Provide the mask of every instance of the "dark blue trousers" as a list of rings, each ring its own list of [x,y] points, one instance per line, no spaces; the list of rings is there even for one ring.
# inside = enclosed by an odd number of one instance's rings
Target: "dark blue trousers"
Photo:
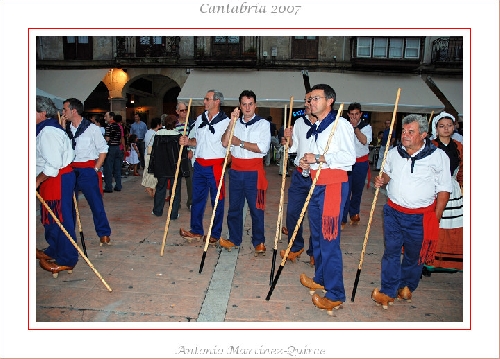
[[[45,232],[45,238],[49,246],[45,251],[47,255],[55,259],[57,264],[67,266],[75,266],[78,260],[78,252],[71,242],[60,228],[58,224],[54,222],[52,216],[48,213],[48,218],[49,224],[44,224]],[[61,203],[62,225],[76,243],[77,240],[75,228],[76,213],[73,201],[73,196],[75,185],[75,172],[71,172],[61,175],[61,180],[62,194]],[[44,209],[43,203],[41,204],[41,213]],[[47,203],[52,210],[56,210],[48,203]]]
[[[344,208],[344,212],[342,222],[346,223],[348,215],[353,216],[360,213],[361,199],[369,167],[369,161],[363,162],[357,162],[352,166],[352,170],[350,175],[348,176],[349,190],[348,194]]]
[[[92,212],[95,229],[96,232],[99,237],[111,235],[111,230],[104,207],[102,195],[100,191],[98,176],[102,174],[95,172],[94,168],[73,168],[76,175],[76,184],[75,191],[78,196],[78,191],[82,192],[86,199]]]
[[[288,240],[290,241],[299,218],[307,196],[309,192],[312,182],[311,177],[304,177],[296,168],[291,175],[291,183],[288,192],[288,202],[286,216],[286,226],[288,230]],[[297,233],[293,244],[291,248],[291,252],[297,252],[304,248],[303,227],[303,223],[302,221]],[[309,247],[306,253],[311,256],[313,254],[312,250],[311,237],[309,237]]]
[[[104,189],[107,191],[112,191],[113,187],[112,183],[113,181],[113,176],[115,180],[115,189],[122,190],[121,177],[121,169],[123,161],[123,151],[121,151],[118,145],[112,145],[114,146],[109,146],[107,155],[103,166],[104,168],[104,180],[105,184]]]
[[[423,240],[423,214],[406,214],[398,211],[386,204],[384,207],[384,230],[385,248],[381,263],[381,289],[380,291],[392,298],[396,297],[398,289],[408,286],[411,292],[415,290],[419,283],[423,265],[418,263]],[[404,249],[403,259],[401,261],[401,254],[403,245]]]
[[[203,220],[208,195],[210,194],[212,209],[214,206],[219,184],[215,179],[213,173],[213,166],[203,166],[196,162],[195,161],[192,182],[195,189],[192,194],[191,221],[190,219],[191,232],[197,234],[204,235]],[[223,222],[225,198],[219,199],[211,231],[211,236],[215,238],[219,239],[221,235]]]
[[[247,201],[252,220],[252,243],[255,247],[261,243],[265,243],[264,226],[264,210],[256,208],[257,190],[257,171],[238,171],[231,169],[229,171],[229,205],[227,218],[227,222],[229,233],[229,240],[237,246],[241,245],[243,233],[243,211],[245,200]]]
[[[165,204],[166,193],[168,185],[170,179],[170,186],[173,188],[174,178],[166,177],[159,177],[158,180],[155,191],[154,200],[153,214],[157,216],[162,216]],[[181,181],[182,177],[179,176],[176,184],[175,195],[174,201],[172,205],[172,210],[170,215],[170,219],[176,220],[178,217],[178,212],[180,207],[181,197]],[[174,191],[171,187],[171,193],[174,193]]]
[[[325,185],[316,185],[308,207],[308,211],[312,240],[313,253],[315,261],[315,275],[313,279],[318,284],[324,285],[326,292],[325,297],[333,301],[345,301],[345,292],[343,280],[343,267],[342,252],[340,246],[340,237],[341,233],[340,226],[340,220],[347,196],[348,186],[348,182],[342,183],[340,210],[340,216],[337,224],[338,228],[338,233],[337,237],[331,240],[325,239],[322,233],[322,218],[325,196]]]

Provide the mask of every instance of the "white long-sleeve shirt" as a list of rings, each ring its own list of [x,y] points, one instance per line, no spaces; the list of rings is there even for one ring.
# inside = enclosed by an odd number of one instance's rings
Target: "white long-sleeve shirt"
[[[58,174],[60,169],[65,167],[71,163],[75,157],[75,153],[72,148],[72,143],[66,133],[62,130],[52,126],[45,126],[36,137],[36,176],[42,172],[49,177],[56,177]]]
[[[355,151],[353,127],[345,118],[340,117],[319,134],[317,140],[313,142],[309,152],[321,155],[325,154],[326,165],[322,163],[322,168],[339,169],[347,171],[352,171],[352,166],[356,160],[356,153]],[[325,151],[329,136],[336,122],[338,122],[334,134],[332,138],[326,154]],[[313,163],[310,166],[312,170],[318,170],[319,164]],[[316,121],[315,125],[319,126],[322,121]]]
[[[369,125],[367,125],[361,129],[360,130],[362,134],[366,136],[367,140],[366,144],[364,146],[358,139],[354,133],[354,141],[356,154],[356,158],[362,157],[368,154],[369,152],[369,145],[372,141],[372,127]]]

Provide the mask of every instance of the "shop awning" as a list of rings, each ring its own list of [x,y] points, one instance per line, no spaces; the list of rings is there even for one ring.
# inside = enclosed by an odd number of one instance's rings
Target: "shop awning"
[[[192,106],[203,106],[203,100],[208,90],[215,89],[221,92],[224,96],[224,102],[223,106],[239,106],[238,100],[240,93],[244,90],[251,90],[255,92],[257,100],[257,107],[276,108],[282,108],[290,103],[290,97],[294,96],[294,107],[298,107],[303,106],[304,102],[305,89],[303,79],[301,72],[257,71],[254,70],[250,71],[215,71],[191,70],[191,71],[177,99],[187,101],[192,98]]]
[[[457,112],[461,118],[463,115],[463,79],[456,79],[439,77],[431,76],[431,79],[439,90],[443,95],[450,103]]]
[[[61,98],[42,90],[38,88],[36,88],[36,95],[37,95],[49,98],[53,101],[57,109],[62,110],[63,106],[63,103],[65,99]]]
[[[395,75],[383,74],[337,73],[309,72],[311,86],[320,83],[325,83],[333,87],[337,95],[335,109],[343,102],[345,110],[352,101],[360,103],[363,111],[380,112],[393,112],[398,88],[401,88],[401,92],[398,107],[398,112],[415,113],[428,113],[442,111],[444,106],[426,84],[420,76],[400,74]]]
[[[360,102],[364,111],[381,112],[393,112],[398,87],[402,89],[397,112],[418,113],[428,113],[442,111],[445,107],[428,87],[420,76],[399,74],[395,75],[384,75],[343,73],[309,72],[310,84],[326,83],[333,87],[337,94],[336,108],[343,102],[345,109],[352,102]],[[238,106],[238,95],[245,89],[253,90],[257,95],[257,107],[277,107],[282,108],[289,103],[290,96],[294,96],[294,107],[302,107],[305,89],[302,75],[300,71],[240,71],[214,70],[208,71],[192,70],[178,97],[179,100],[187,101],[192,98],[192,106],[203,106],[203,99],[208,89],[217,89],[223,93],[225,98],[224,106]]]
[[[78,99],[83,103],[104,77],[109,70],[110,69],[88,69],[84,70],[36,70],[36,87],[39,89],[56,96],[65,99],[74,97]]]

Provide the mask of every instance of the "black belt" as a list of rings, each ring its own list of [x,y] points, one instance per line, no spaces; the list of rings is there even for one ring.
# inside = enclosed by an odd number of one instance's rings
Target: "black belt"
[[[145,140],[143,139],[138,139],[138,142],[143,142]]]
[[[116,145],[109,144],[108,146],[120,146],[120,144],[116,144]]]

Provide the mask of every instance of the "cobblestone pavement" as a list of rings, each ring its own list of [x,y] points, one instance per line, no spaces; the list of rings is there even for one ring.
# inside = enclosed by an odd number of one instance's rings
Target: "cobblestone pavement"
[[[362,220],[358,226],[347,225],[341,236],[344,270],[344,283],[348,300],[331,316],[313,306],[309,291],[299,283],[301,272],[313,277],[313,268],[308,265],[309,257],[304,253],[296,263],[287,262],[283,268],[269,301],[265,300],[270,290],[269,281],[279,205],[281,181],[276,164],[266,168],[269,187],[266,207],[265,228],[267,252],[265,256],[254,256],[250,238],[251,228],[250,214],[246,216],[242,247],[231,252],[210,246],[207,250],[202,273],[199,273],[205,243],[195,242],[189,243],[179,236],[179,228],[189,229],[190,213],[185,204],[187,197],[183,180],[180,218],[170,222],[163,256],[159,255],[165,231],[167,207],[162,218],[151,215],[152,201],[140,184],[142,177],[124,177],[122,191],[104,194],[105,209],[112,228],[111,245],[101,247],[93,226],[90,209],[83,197],[79,201],[79,209],[89,260],[111,288],[110,293],[81,257],[73,273],[62,272],[57,279],[39,267],[34,254],[35,246],[42,249],[46,247],[37,207],[36,234],[30,237],[30,249],[33,253],[29,271],[35,280],[30,292],[30,301],[36,302],[31,317],[36,317],[36,327],[47,328],[52,323],[70,322],[72,327],[84,322],[105,322],[104,328],[110,327],[112,323],[124,323],[125,327],[134,328],[137,322],[149,322],[151,327],[156,327],[152,322],[226,322],[230,328],[248,327],[269,328],[287,323],[287,327],[298,328],[325,325],[329,328],[370,328],[374,327],[443,328],[468,327],[464,312],[463,273],[434,273],[429,277],[423,277],[411,303],[397,302],[387,310],[377,307],[370,297],[372,289],[380,286],[380,262],[383,251],[382,208],[386,200],[385,192],[381,190],[375,207],[359,283],[354,302],[350,300],[375,191],[372,187],[364,191],[360,216]],[[205,212],[205,226],[207,230],[212,211],[209,204]],[[286,239],[284,235],[277,244],[277,250],[286,249]],[[283,214],[286,213],[288,178],[285,191]],[[275,264],[278,271],[281,261],[279,253]],[[305,221],[305,238],[308,234],[307,215]],[[224,219],[223,236],[228,232]]]

